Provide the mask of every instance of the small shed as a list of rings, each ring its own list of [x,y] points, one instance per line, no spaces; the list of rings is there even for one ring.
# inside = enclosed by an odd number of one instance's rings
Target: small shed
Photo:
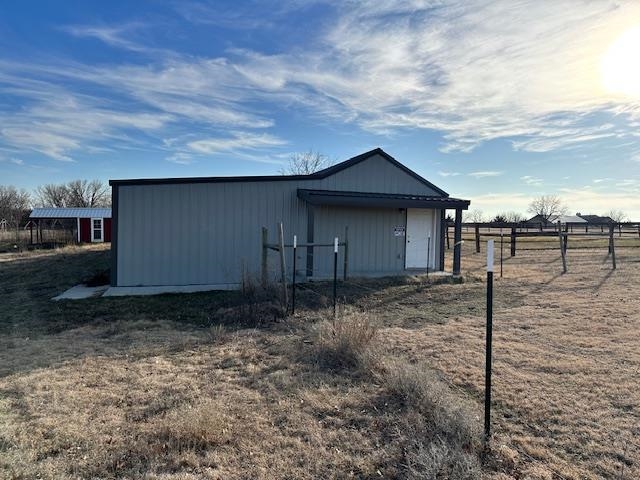
[[[214,289],[237,288],[246,276],[260,279],[260,271],[278,272],[265,267],[263,226],[270,228],[267,241],[276,242],[276,226],[282,222],[287,245],[292,243],[294,234],[304,246],[296,251],[296,272],[299,278],[314,279],[331,278],[334,262],[332,250],[323,247],[332,244],[335,237],[348,242],[348,271],[352,276],[382,276],[445,270],[444,254],[446,229],[445,210],[451,209],[456,211],[453,274],[460,274],[461,213],[469,207],[470,201],[450,197],[446,192],[402,164],[381,149],[377,148],[320,171],[307,175],[292,175],[111,180],[113,212],[113,230],[111,280],[112,286],[133,287],[204,285]],[[287,275],[291,275],[293,249],[286,248]],[[339,265],[346,265],[347,248],[340,248]]]
[[[111,242],[111,208],[64,208],[46,207],[44,208],[34,208],[30,215],[31,242],[33,245],[33,228],[35,225],[36,231],[36,236],[42,240],[42,222],[48,220],[54,223],[65,224],[75,231],[75,238],[78,243],[94,243]]]

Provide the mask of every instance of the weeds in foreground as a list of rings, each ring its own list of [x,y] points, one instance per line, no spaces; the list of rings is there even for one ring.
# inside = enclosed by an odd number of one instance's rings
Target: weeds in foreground
[[[383,416],[389,429],[401,445],[400,454],[407,478],[467,480],[479,478],[481,474],[480,454],[482,433],[478,417],[473,408],[450,389],[426,363],[410,364],[400,360],[384,358],[381,350],[375,341],[377,330],[366,313],[351,312],[341,315],[334,321],[324,321],[318,327],[314,347],[316,364],[321,368],[340,373],[355,373],[366,376],[381,386],[386,398],[385,405],[398,406],[393,415]]]
[[[212,401],[207,401],[195,406],[188,405],[175,410],[165,416],[157,433],[157,440],[163,449],[181,452],[187,450],[199,451],[231,442],[233,438],[233,421],[221,410],[220,405]]]
[[[247,327],[258,327],[278,320],[282,318],[286,315],[286,307],[280,295],[277,285],[270,283],[264,287],[254,278],[248,274],[244,274],[242,280],[239,299],[230,306],[217,309],[209,319],[211,323],[222,322],[226,324],[239,325]]]
[[[380,366],[378,375],[392,399],[404,408],[405,414],[400,416],[397,428],[402,431],[406,442],[406,462],[408,470],[413,478],[429,478],[472,479],[479,478],[481,470],[480,460],[481,442],[481,434],[480,423],[471,405],[466,403],[447,386],[428,365],[422,363],[413,365],[395,360]]]
[[[335,320],[322,322],[318,327],[315,343],[315,362],[322,368],[334,370],[356,369],[371,364],[374,360],[375,352],[372,344],[376,335],[377,330],[365,313],[350,312],[338,316]]]

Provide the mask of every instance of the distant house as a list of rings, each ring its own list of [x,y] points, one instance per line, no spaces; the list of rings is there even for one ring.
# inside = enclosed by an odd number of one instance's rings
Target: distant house
[[[575,215],[583,219],[588,225],[593,226],[604,226],[609,225],[613,223],[617,223],[609,216],[589,215],[582,215],[580,212]]]
[[[552,222],[557,224],[559,220],[561,224],[576,225],[583,225],[587,223],[585,220],[577,215],[560,215],[556,216],[553,216],[551,220]]]
[[[547,218],[541,215],[537,215],[526,221],[527,225],[532,225],[544,227],[556,226],[559,220],[562,225],[584,225],[587,223],[584,219],[577,215],[553,215]]]
[[[111,242],[111,208],[60,208],[47,207],[43,208],[34,208],[29,217],[31,221],[29,224],[32,230],[31,243],[33,243],[33,228],[35,227],[37,232],[41,230],[41,222],[48,220],[53,221],[74,230],[76,239],[78,243],[94,243]]]

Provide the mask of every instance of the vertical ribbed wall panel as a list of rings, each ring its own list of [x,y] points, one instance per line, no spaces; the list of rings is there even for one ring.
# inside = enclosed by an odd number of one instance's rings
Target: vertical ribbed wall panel
[[[241,281],[243,265],[253,277],[259,278],[261,258],[261,226],[269,228],[269,241],[275,243],[277,239],[277,226],[280,221],[284,223],[285,243],[290,244],[295,233],[300,243],[306,242],[307,228],[307,205],[297,197],[297,188],[306,188],[393,193],[435,194],[430,188],[376,155],[361,163],[321,180],[139,185],[121,185],[119,189],[117,283],[122,286],[150,285],[237,284]],[[330,243],[336,235],[343,240],[345,227],[349,225],[349,269],[352,274],[397,273],[404,269],[404,237],[394,237],[394,226],[405,226],[405,213],[399,209],[340,208],[317,207],[315,228],[315,242]],[[314,276],[330,276],[333,268],[331,248],[315,248]],[[279,278],[279,262],[277,253],[269,252],[269,264],[273,279]],[[306,264],[306,249],[300,249],[298,263],[302,272]],[[287,248],[287,274],[291,273],[292,251]],[[339,263],[342,272],[343,252],[341,248]]]

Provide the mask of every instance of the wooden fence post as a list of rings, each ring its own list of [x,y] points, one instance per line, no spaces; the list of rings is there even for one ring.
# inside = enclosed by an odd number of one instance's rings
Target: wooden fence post
[[[477,222],[475,225],[475,237],[476,253],[480,253],[480,239],[479,226]]]
[[[288,295],[286,281],[286,275],[285,256],[284,243],[283,222],[279,223],[278,235],[278,239],[280,259],[280,264],[282,281],[283,299],[285,307],[285,312],[288,307]]]
[[[268,237],[268,231],[266,227],[262,227],[262,246],[261,269],[261,285],[264,290],[267,286],[268,278],[268,251],[267,247]]]
[[[566,258],[566,248],[564,244],[563,243],[563,234],[560,221],[558,221],[558,233],[560,244],[560,248],[563,266],[563,273],[567,273]]]
[[[512,258],[516,255],[516,239],[517,237],[516,232],[516,228],[512,226],[511,233],[511,250],[510,252]]]
[[[450,249],[450,238],[449,223],[446,219],[445,221],[446,231],[446,248],[449,249]],[[640,235],[640,225],[638,229],[639,237]],[[467,229],[468,231],[468,226]]]
[[[614,226],[612,225],[610,226],[609,241],[610,243],[609,248],[612,258],[612,266],[615,271],[616,267],[617,269],[615,252],[614,237]]]

